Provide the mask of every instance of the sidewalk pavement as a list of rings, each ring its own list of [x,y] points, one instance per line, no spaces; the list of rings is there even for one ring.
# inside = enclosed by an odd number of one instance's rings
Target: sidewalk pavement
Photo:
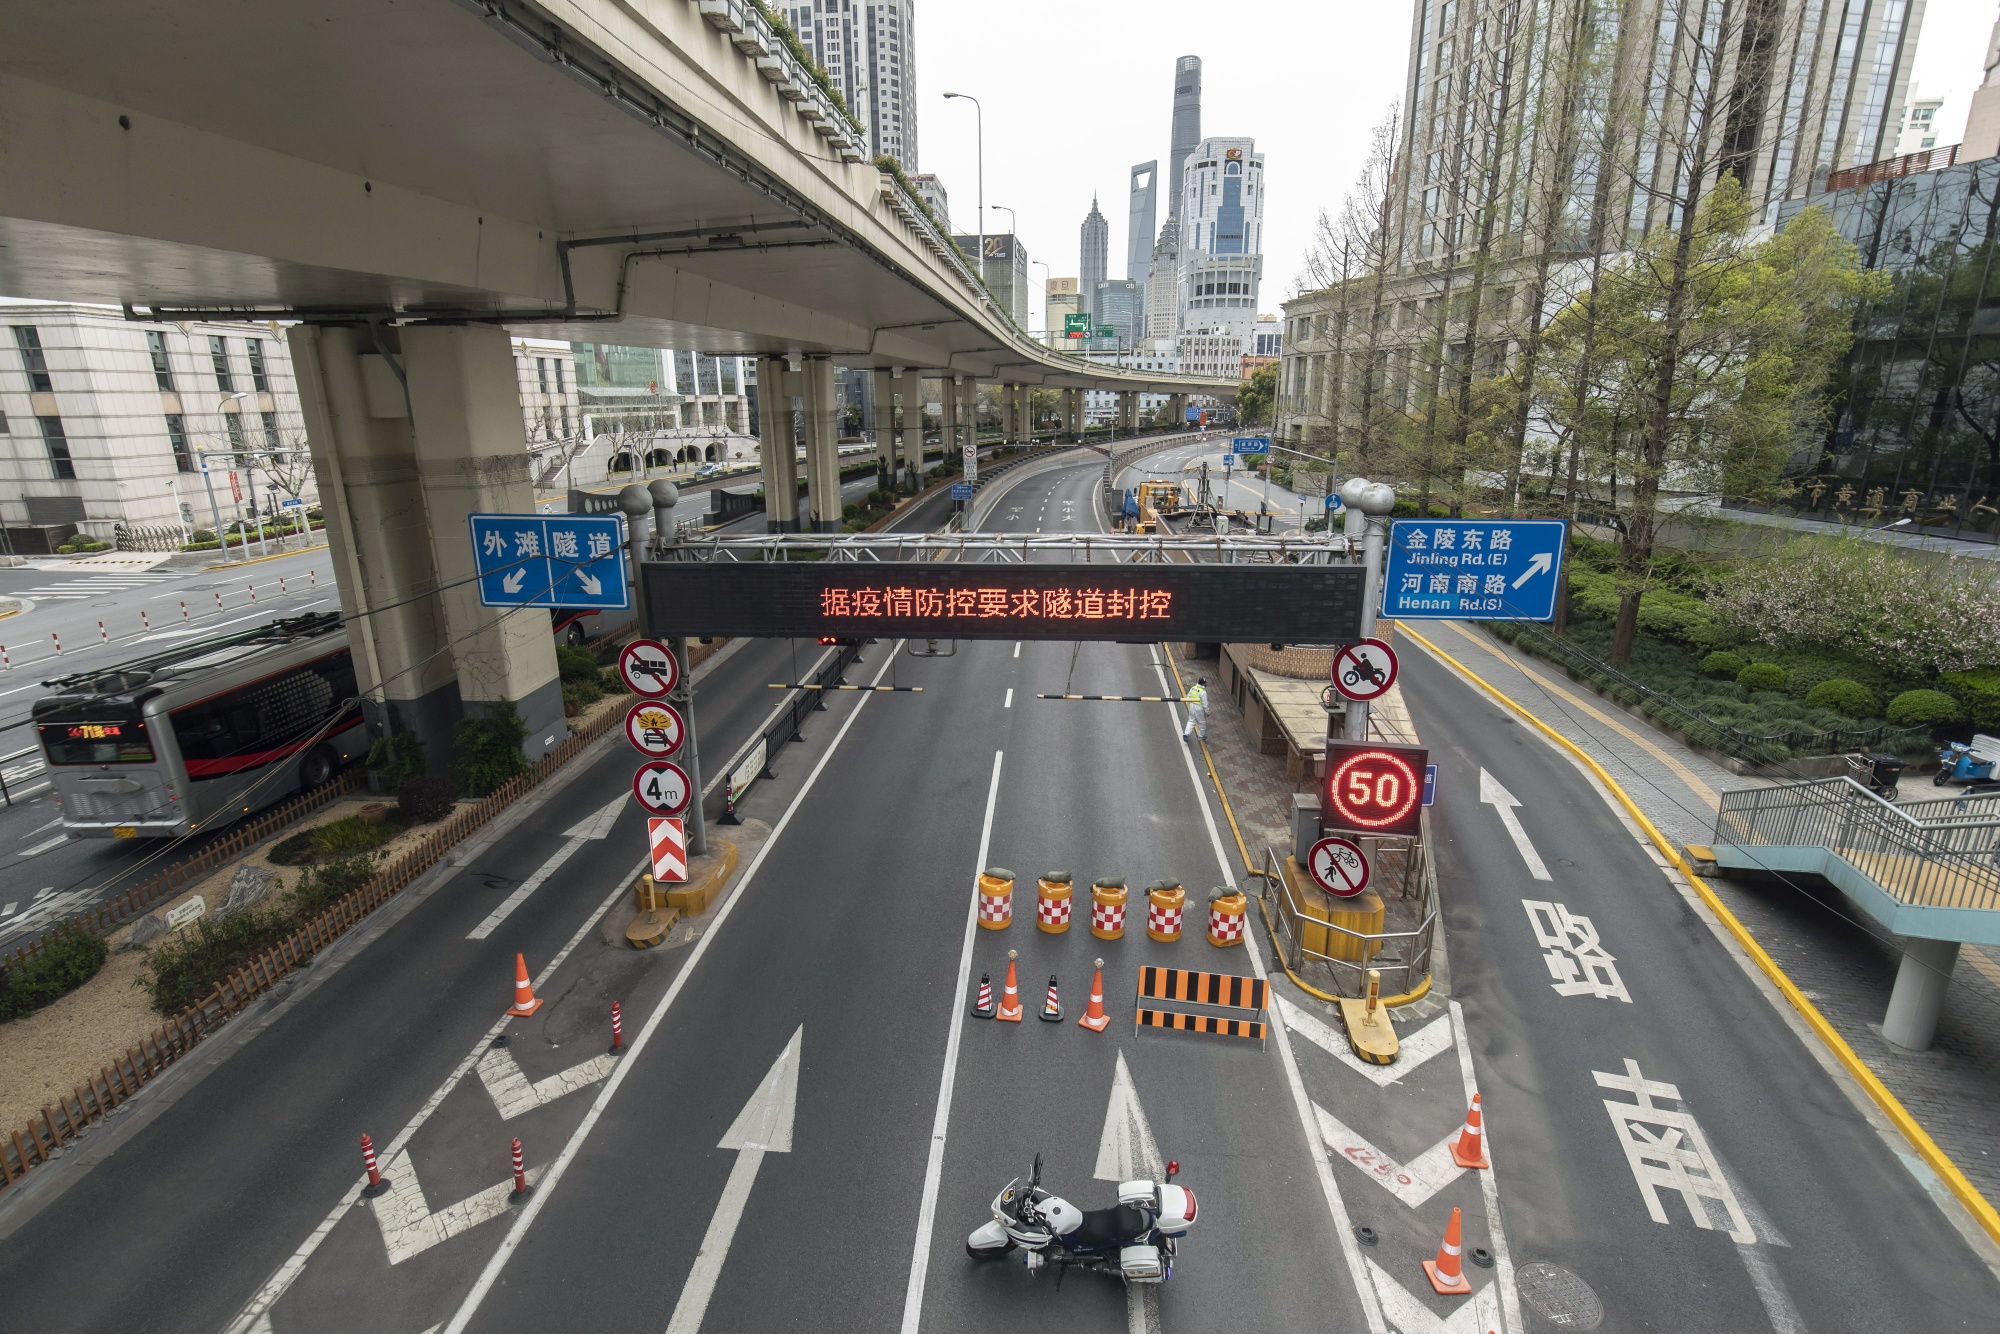
[[[1989,1201],[2000,1201],[2000,987],[2000,962],[1974,945],[1963,946],[1931,1050],[1914,1053],[1884,1040],[1880,1028],[1901,956],[1898,938],[1887,934],[1824,883],[1715,879],[1707,883]],[[1720,792],[1765,785],[1766,780],[1736,775],[1559,671],[1468,624],[1435,622],[1418,627],[1425,637],[1595,758],[1666,837],[1678,844],[1710,842]],[[1944,1188],[1913,1153],[1900,1155],[1934,1195]]]

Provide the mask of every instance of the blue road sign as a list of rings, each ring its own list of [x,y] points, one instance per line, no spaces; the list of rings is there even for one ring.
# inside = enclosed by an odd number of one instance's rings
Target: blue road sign
[[[628,572],[621,545],[620,515],[472,514],[469,519],[482,605],[495,607],[540,606],[603,609],[629,606]]]
[[[1546,621],[1552,619],[1567,526],[1561,520],[1459,520],[1396,520],[1391,527],[1380,614],[1395,619],[1461,619]]]
[[[1343,502],[1337,494],[1328,494],[1325,498],[1325,509],[1330,514],[1340,511],[1343,507]]]
[[[1427,808],[1435,804],[1438,769],[1436,764],[1426,764],[1425,769],[1421,805]]]
[[[1234,465],[1235,453],[1232,451],[1225,453],[1222,457],[1222,463],[1226,470],[1232,469]]]
[[[1200,420],[1202,409],[1192,406],[1185,409],[1186,419],[1189,422],[1197,422]]]
[[[1269,436],[1237,436],[1232,438],[1232,453],[1239,455],[1267,454],[1272,446]]]
[[[970,501],[974,495],[974,487],[972,483],[966,482],[958,482],[952,484],[950,492],[951,498],[955,501]]]

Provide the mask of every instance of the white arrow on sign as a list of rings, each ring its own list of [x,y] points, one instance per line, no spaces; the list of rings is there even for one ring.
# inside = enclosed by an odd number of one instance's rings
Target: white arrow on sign
[[[1516,590],[1520,589],[1527,581],[1536,575],[1550,572],[1553,567],[1554,557],[1552,553],[1540,552],[1532,556],[1526,569],[1512,581],[1511,587]]]
[[[666,1334],[695,1334],[699,1330],[765,1153],[791,1152],[803,1028],[801,1024],[717,1146],[739,1153],[672,1315]]]
[[[624,806],[625,798],[620,796],[565,832],[565,841],[536,872],[525,881],[468,934],[467,939],[485,939],[577,851],[584,842],[606,838],[611,827]]]
[[[509,574],[504,575],[501,582],[504,591],[510,594],[517,593],[521,590],[527,573],[526,568],[519,568]]]
[[[1142,1179],[1161,1180],[1166,1167],[1144,1112],[1121,1047],[1117,1055],[1114,1079],[1093,1174],[1096,1180],[1119,1182]],[[1159,1334],[1161,1328],[1156,1285],[1136,1283],[1127,1285],[1129,1331],[1133,1334]]]
[[[576,578],[586,594],[593,596],[602,595],[602,581],[586,572],[579,571]]]
[[[1522,804],[1483,768],[1480,772],[1480,801],[1494,807],[1532,876],[1538,880],[1551,881],[1551,876],[1516,815],[1515,808]]]

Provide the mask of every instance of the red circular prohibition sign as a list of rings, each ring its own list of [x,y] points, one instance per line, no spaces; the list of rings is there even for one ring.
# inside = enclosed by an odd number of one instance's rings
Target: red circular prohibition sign
[[[1413,832],[1420,817],[1422,778],[1405,758],[1390,751],[1366,750],[1346,757],[1328,776],[1328,800],[1339,825],[1363,830],[1393,833]]]

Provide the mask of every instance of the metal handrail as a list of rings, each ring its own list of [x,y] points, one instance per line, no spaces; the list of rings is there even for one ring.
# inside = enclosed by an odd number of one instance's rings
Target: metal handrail
[[[1267,846],[1263,854],[1261,898],[1273,924],[1275,944],[1295,971],[1310,962],[1326,965],[1336,976],[1335,991],[1356,997],[1366,994],[1369,971],[1381,973],[1383,990],[1390,995],[1407,994],[1419,987],[1432,972],[1432,951],[1438,914],[1435,868],[1422,842],[1414,840],[1403,851],[1405,890],[1414,878],[1419,896],[1420,923],[1412,930],[1376,933],[1357,932],[1308,912],[1295,900],[1280,858]],[[1324,931],[1330,944],[1338,939],[1347,958],[1306,948],[1304,939],[1308,925],[1314,932]]]
[[[710,563],[780,561],[813,554],[837,562],[886,562],[936,559],[940,554],[968,561],[1021,562],[1045,553],[1073,553],[1110,563],[1147,564],[1195,558],[1223,563],[1268,563],[1314,565],[1351,563],[1344,537],[1239,535],[1173,536],[1166,535],[960,532],[891,533],[863,534],[768,534],[737,537],[708,536],[661,550],[658,554],[677,560]]]
[[[1717,844],[1820,847],[1839,855],[1901,902],[1921,906],[2000,910],[2000,810],[1990,818],[1920,819],[1877,796],[1849,777],[1840,777],[1723,793],[1716,818],[1714,840]]]

